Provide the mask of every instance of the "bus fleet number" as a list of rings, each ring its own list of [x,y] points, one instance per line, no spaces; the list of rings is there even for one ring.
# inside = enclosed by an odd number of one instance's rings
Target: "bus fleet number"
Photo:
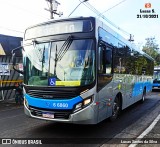
[[[68,104],[66,103],[53,103],[53,107],[64,108],[68,108]]]

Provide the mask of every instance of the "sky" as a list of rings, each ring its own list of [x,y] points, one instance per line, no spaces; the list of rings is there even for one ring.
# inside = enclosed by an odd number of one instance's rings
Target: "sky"
[[[146,41],[145,38],[151,37],[155,37],[160,48],[160,0],[88,0],[88,3],[95,7],[100,13],[106,11],[103,15],[117,26],[130,34],[134,35],[135,44],[139,47],[142,48]],[[23,34],[26,28],[35,24],[49,20],[50,16],[49,12],[44,9],[49,7],[46,0],[0,0],[0,34],[4,34],[14,36],[23,37]],[[63,13],[63,17],[68,17],[69,15],[74,9],[78,4],[80,4],[78,8],[74,12],[70,17],[79,16],[93,16],[99,18],[99,16],[86,7],[84,3],[80,3],[80,0],[57,0],[60,4],[58,8],[57,12],[62,11]],[[137,15],[146,15],[144,14],[151,15],[158,15],[158,18],[137,18]],[[116,31],[117,31],[127,39],[129,39],[129,36],[118,30],[106,22],[104,22],[111,27]],[[154,13],[140,13],[140,10],[151,10],[154,9]],[[145,8],[146,3],[151,3],[151,8]],[[59,18],[57,15],[55,18]]]

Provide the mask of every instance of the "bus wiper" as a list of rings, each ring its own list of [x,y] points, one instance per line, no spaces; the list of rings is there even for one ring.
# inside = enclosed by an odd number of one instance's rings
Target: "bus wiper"
[[[68,50],[71,45],[73,41],[73,37],[71,36],[69,36],[62,46],[58,53],[57,58],[59,61],[60,61]]]
[[[55,59],[55,65],[54,72],[54,76],[57,77],[56,71],[57,61],[61,61],[61,60],[70,47],[73,41],[73,37],[71,36],[69,36],[60,49],[57,55],[57,44],[56,46]]]
[[[57,77],[56,71],[57,61],[58,61],[57,54],[57,43],[56,45],[55,57],[54,61],[55,59],[54,72],[54,76]]]
[[[43,70],[45,61],[45,49],[46,51],[45,47],[46,46],[44,46],[42,54],[42,72],[43,74]]]

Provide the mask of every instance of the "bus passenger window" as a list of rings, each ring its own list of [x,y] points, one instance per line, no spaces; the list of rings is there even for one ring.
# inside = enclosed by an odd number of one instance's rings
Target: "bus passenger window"
[[[101,46],[99,48],[99,53],[98,57],[99,55],[98,70],[98,90],[99,90],[104,87],[104,86],[110,82],[111,82],[112,78],[112,73],[111,75],[112,71],[112,49],[111,49],[107,47],[103,44],[101,44]]]
[[[106,49],[106,74],[111,74],[111,69],[112,65],[111,67],[112,63],[112,53],[111,49]]]
[[[112,63],[112,50],[108,48],[105,47],[107,46],[102,46],[100,47],[99,48],[99,67],[98,67],[100,75],[101,74],[111,74],[111,69],[112,65],[111,67]]]

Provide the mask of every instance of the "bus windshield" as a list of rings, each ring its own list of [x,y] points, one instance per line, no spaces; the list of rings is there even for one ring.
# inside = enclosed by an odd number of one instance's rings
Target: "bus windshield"
[[[24,53],[26,72],[26,77],[25,83],[29,85],[38,86],[82,86],[90,84],[95,80],[95,51],[93,47],[93,45],[94,41],[92,39],[78,40],[74,40],[70,38],[66,39],[68,40],[63,41],[59,41],[40,43],[35,43],[35,44],[24,47],[25,52]]]
[[[153,79],[156,80],[154,79],[159,80],[160,80],[160,70],[154,70],[154,71]]]

